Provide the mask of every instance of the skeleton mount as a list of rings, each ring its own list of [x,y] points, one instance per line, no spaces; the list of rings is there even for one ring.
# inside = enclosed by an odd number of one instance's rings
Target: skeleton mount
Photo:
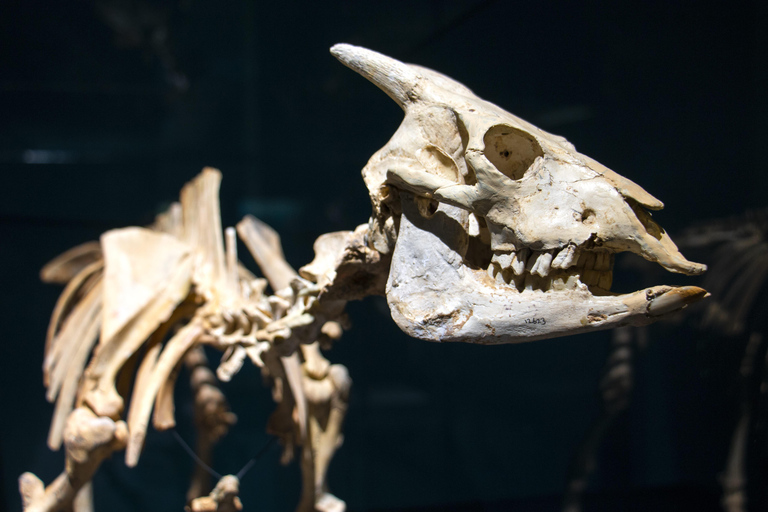
[[[284,260],[278,234],[257,219],[248,216],[234,228],[221,229],[218,194],[221,174],[208,168],[183,188],[180,199],[149,228],[130,227],[106,232],[99,241],[76,247],[49,263],[42,271],[44,281],[67,284],[53,312],[46,342],[44,374],[48,400],[57,402],[48,442],[51,449],[66,448],[66,470],[47,487],[30,472],[20,476],[25,511],[88,510],[89,482],[103,459],[124,448],[127,465],[138,464],[150,419],[161,431],[175,426],[173,392],[179,367],[188,366],[195,402],[199,457],[209,462],[212,447],[235,421],[201,347],[208,345],[224,352],[215,374],[226,382],[238,372],[246,359],[262,369],[277,405],[267,427],[281,442],[287,462],[299,446],[303,485],[298,511],[344,511],[345,503],[328,492],[325,477],[330,460],[339,446],[351,383],[346,367],[328,362],[319,350],[340,337],[346,325],[345,303],[373,294],[386,295],[393,319],[406,334],[421,339],[489,344],[522,342],[626,325],[645,324],[706,296],[702,288],[658,286],[623,295],[610,292],[614,253],[632,251],[675,273],[700,274],[706,267],[686,260],[645,209],[661,209],[663,204],[634,183],[580,153],[563,138],[548,133],[478,97],[460,83],[433,71],[401,62],[363,48],[340,44],[330,50],[339,60],[377,85],[403,108],[406,118],[389,142],[372,157],[362,172],[374,208],[369,222],[349,231],[324,234],[315,242],[315,260],[296,271]],[[240,510],[237,478],[228,474],[212,492],[204,474],[196,473],[189,492],[189,510]],[[238,234],[256,260],[264,277],[255,277],[239,263],[235,249]]]

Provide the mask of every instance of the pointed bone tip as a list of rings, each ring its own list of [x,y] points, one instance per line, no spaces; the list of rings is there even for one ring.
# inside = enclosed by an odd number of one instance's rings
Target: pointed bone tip
[[[413,101],[413,90],[422,78],[421,74],[414,68],[397,60],[372,50],[362,47],[341,43],[333,46],[330,51],[342,63],[370,81],[382,90],[403,108]]]
[[[33,502],[43,499],[45,489],[45,485],[37,476],[30,472],[25,472],[18,479],[20,493],[22,496],[23,505],[26,510]]]
[[[700,275],[707,271],[707,265],[699,263],[691,262],[685,259],[682,263],[674,262],[674,265],[662,265],[666,269],[672,272],[676,273],[680,273],[691,276]]]
[[[647,306],[648,314],[654,316],[658,316],[682,309],[711,295],[705,290],[696,286],[684,286],[680,287],[672,288],[658,296],[651,298]]]
[[[363,48],[345,43],[340,43],[333,45],[330,49],[330,53],[342,63],[347,64],[355,58],[362,51],[370,51]]]
[[[352,46],[346,43],[338,43],[334,45],[330,48],[330,50],[331,54],[338,58],[339,56],[349,48]]]

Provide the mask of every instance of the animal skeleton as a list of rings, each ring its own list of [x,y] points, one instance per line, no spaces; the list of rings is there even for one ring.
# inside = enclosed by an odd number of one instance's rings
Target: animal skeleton
[[[247,216],[236,228],[266,278],[255,278],[237,261],[235,229],[221,230],[218,197],[221,173],[209,168],[182,189],[181,198],[149,228],[130,227],[106,232],[98,243],[89,243],[67,252],[42,269],[44,281],[68,283],[53,312],[47,340],[44,373],[48,399],[57,401],[48,444],[56,450],[64,443],[67,454],[66,472],[46,488],[36,476],[26,472],[19,481],[26,511],[68,509],[104,458],[124,447],[128,466],[138,464],[151,412],[156,429],[174,427],[173,391],[177,370],[184,362],[194,370],[191,375],[203,438],[200,445],[205,453],[235,420],[209,372],[199,347],[207,344],[224,352],[216,373],[220,380],[230,380],[248,357],[269,380],[277,406],[267,428],[282,441],[286,461],[300,445],[304,488],[298,510],[342,511],[345,503],[327,492],[324,475],[340,440],[351,380],[345,367],[328,363],[319,349],[339,337],[345,324],[345,303],[372,294],[386,294],[394,321],[409,335],[428,340],[490,344],[528,341],[629,324],[644,324],[706,296],[698,287],[657,286],[626,295],[611,294],[613,254],[620,251],[633,251],[675,273],[698,274],[706,267],[687,261],[643,208],[660,209],[662,203],[630,181],[580,153],[563,138],[545,132],[474,95],[469,89],[441,74],[350,45],[336,45],[331,51],[338,59],[376,84],[405,110],[405,120],[390,141],[362,169],[373,207],[370,222],[353,230],[322,235],[315,244],[315,259],[296,273],[283,258],[278,235],[262,222]],[[238,510],[237,483],[229,475],[208,498],[192,500],[192,510]],[[190,492],[190,499],[204,495],[206,486],[198,477]],[[127,415],[125,382],[135,381]]]

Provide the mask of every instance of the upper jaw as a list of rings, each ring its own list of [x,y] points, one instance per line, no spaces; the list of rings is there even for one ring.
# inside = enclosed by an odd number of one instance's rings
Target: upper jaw
[[[487,269],[488,276],[499,286],[504,286],[510,290],[518,292],[529,291],[556,292],[570,290],[576,290],[581,286],[587,286],[593,294],[602,295],[609,293],[611,287],[614,256],[612,252],[601,250],[596,251],[588,249],[583,245],[569,244],[560,249],[539,251],[523,246],[516,250],[498,250],[493,252],[492,259]]]
[[[459,208],[441,204],[438,210],[444,217],[455,219],[455,223],[442,222],[440,231],[435,229],[436,220],[422,217],[410,194],[401,192],[402,214],[387,289],[387,298],[394,321],[410,336],[433,341],[457,341],[492,344],[522,342],[620,326],[646,324],[703,298],[708,294],[703,289],[693,286],[680,287],[658,286],[623,295],[609,293],[606,285],[612,271],[611,252],[575,246],[554,251],[528,251],[528,258],[520,276],[515,274],[515,260],[497,250],[490,265],[493,278],[484,270],[469,268],[456,249],[463,234],[460,227],[468,214]],[[515,254],[526,253],[526,248],[520,248]],[[580,258],[568,254],[573,250]]]

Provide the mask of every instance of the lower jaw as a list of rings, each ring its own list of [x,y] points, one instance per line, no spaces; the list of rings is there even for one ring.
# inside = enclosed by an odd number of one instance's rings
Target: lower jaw
[[[456,287],[450,286],[441,290],[428,289],[423,283],[400,283],[388,289],[388,300],[393,318],[403,331],[413,337],[429,341],[446,342],[466,342],[476,344],[500,344],[517,343],[558,337],[628,325],[644,325],[655,321],[662,316],[682,308],[705,297],[707,292],[697,287],[657,286],[622,295],[608,293],[601,295],[593,293],[587,286],[580,283],[575,290],[549,291],[534,290],[518,292],[489,281],[484,272],[468,270]]]

